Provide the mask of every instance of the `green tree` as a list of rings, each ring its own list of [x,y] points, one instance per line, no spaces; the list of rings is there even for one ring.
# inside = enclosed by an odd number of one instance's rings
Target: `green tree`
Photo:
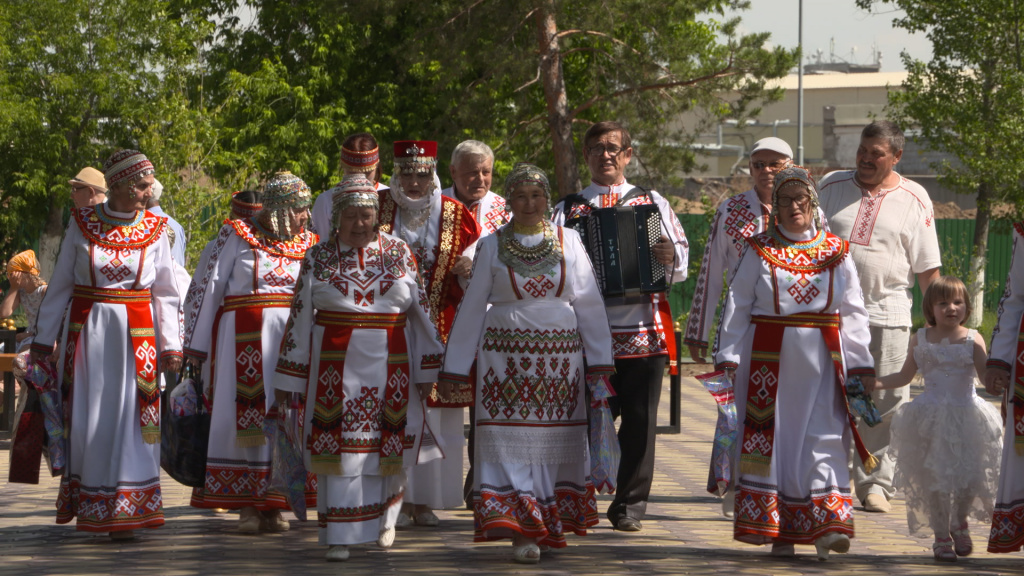
[[[377,16],[386,22],[416,14],[412,35],[391,47],[392,53],[406,61],[405,70],[425,63],[438,69],[431,92],[447,94],[448,112],[433,119],[435,133],[469,135],[496,143],[507,160],[527,159],[554,170],[560,196],[580,190],[581,157],[574,143],[595,120],[616,119],[628,123],[636,141],[642,181],[670,185],[672,178],[693,168],[695,160],[690,145],[701,130],[725,117],[742,118],[755,112],[757,102],[780,97],[778,92],[764,89],[767,80],[785,75],[796,62],[795,53],[782,49],[764,49],[768,34],[739,35],[739,18],[725,19],[725,10],[747,8],[747,1],[715,0],[628,0],[606,1],[554,0],[446,0],[424,3],[413,0],[386,0],[379,3]],[[683,125],[678,118],[687,111],[697,111],[700,118],[694,125]]]
[[[1024,177],[1024,150],[1018,144],[1024,124],[1024,3],[1019,1],[973,0],[857,0],[861,8],[870,9],[877,4],[890,4],[904,11],[905,15],[894,20],[893,26],[912,32],[924,32],[932,42],[933,58],[930,62],[917,61],[904,52],[902,59],[909,73],[902,92],[890,92],[890,111],[894,120],[905,126],[916,126],[919,132],[917,139],[924,147],[952,155],[957,160],[936,162],[933,166],[944,182],[958,192],[975,195],[978,206],[968,282],[973,298],[975,312],[969,321],[972,326],[980,325],[985,281],[984,275],[992,202],[1007,201],[1020,210]]]
[[[6,233],[0,240],[0,253],[32,245],[38,239],[44,275],[49,276],[64,227],[67,210],[71,206],[67,181],[85,166],[98,167],[113,150],[122,147],[138,147],[143,130],[154,127],[149,120],[153,103],[161,98],[164,77],[172,65],[182,65],[195,42],[187,39],[197,32],[194,21],[182,17],[187,11],[172,12],[172,2],[145,0],[10,0],[0,4],[0,132],[0,161],[5,169],[0,172],[0,226]]]

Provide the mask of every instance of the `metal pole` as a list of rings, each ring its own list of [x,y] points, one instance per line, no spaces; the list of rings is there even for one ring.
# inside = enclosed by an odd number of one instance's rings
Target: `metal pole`
[[[804,125],[803,102],[803,71],[802,58],[803,54],[802,37],[803,28],[802,24],[803,16],[803,0],[799,0],[798,29],[798,51],[799,55],[798,68],[798,110],[797,114],[798,118],[797,147],[798,154],[797,163],[803,167],[804,161],[803,131]]]

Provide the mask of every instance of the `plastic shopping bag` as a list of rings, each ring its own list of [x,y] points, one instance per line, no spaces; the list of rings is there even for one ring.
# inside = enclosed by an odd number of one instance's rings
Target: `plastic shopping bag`
[[[722,496],[728,491],[732,478],[732,457],[738,433],[737,416],[733,384],[723,370],[697,376],[696,377],[715,399],[718,409],[718,416],[715,429],[710,468],[707,488],[708,492]]]

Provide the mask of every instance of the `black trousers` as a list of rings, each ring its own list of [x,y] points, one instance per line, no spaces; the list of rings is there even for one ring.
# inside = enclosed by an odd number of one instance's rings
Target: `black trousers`
[[[607,510],[607,517],[615,525],[623,516],[643,520],[653,480],[655,454],[657,414],[667,356],[627,359],[616,359],[615,364],[616,373],[611,379],[617,396],[610,403],[613,415],[621,418],[618,435],[621,451],[621,457],[614,500]]]

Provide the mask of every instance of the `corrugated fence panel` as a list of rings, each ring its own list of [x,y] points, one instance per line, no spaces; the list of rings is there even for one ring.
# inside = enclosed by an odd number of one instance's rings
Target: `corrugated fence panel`
[[[1006,221],[993,221],[989,231],[984,302],[986,309],[995,310],[1003,291],[1012,253],[1012,234],[1011,223]],[[969,219],[942,219],[935,222],[943,262],[942,273],[966,279],[969,266],[975,223]],[[692,296],[710,225],[709,217],[699,214],[678,214],[679,220],[683,226],[690,244],[690,272],[686,281],[673,287],[669,296],[674,317],[688,312],[692,302]],[[922,297],[916,285],[913,291],[915,311],[919,311]]]

